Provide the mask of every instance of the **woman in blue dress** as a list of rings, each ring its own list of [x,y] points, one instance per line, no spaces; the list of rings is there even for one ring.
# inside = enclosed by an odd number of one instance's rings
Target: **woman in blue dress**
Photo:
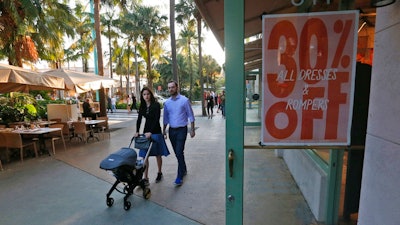
[[[152,92],[148,87],[144,87],[141,91],[140,100],[140,104],[137,122],[136,125],[136,132],[135,137],[139,136],[140,127],[142,122],[142,118],[145,117],[145,122],[144,126],[143,133],[147,138],[152,138],[153,144],[150,150],[149,156],[156,156],[158,171],[156,179],[156,183],[161,181],[163,176],[162,171],[162,156],[167,156],[170,154],[161,131],[160,121],[161,107],[159,102],[157,101]],[[145,161],[146,167],[144,174],[144,179],[147,185],[149,180],[148,177],[149,160],[148,159]],[[140,157],[145,157],[147,149],[140,149],[139,154]]]

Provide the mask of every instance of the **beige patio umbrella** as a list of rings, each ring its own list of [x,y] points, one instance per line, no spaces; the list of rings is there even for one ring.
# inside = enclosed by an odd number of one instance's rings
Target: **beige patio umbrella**
[[[27,92],[31,90],[44,90],[63,89],[65,88],[64,79],[62,78],[46,74],[47,73],[40,73],[19,67],[4,64],[0,64],[0,93],[4,93],[16,91],[23,92]]]
[[[106,88],[115,87],[116,83],[114,79],[104,77],[91,73],[80,72],[63,69],[54,69],[56,70],[51,70],[44,72],[44,73],[62,78],[64,78],[65,86],[65,90],[74,91],[72,92],[81,93],[87,92],[93,90],[98,90],[102,87]]]

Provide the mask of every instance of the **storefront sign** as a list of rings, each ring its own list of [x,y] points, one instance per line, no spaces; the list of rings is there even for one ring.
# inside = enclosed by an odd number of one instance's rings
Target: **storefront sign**
[[[352,114],[356,57],[358,16],[358,11],[340,11],[332,12],[274,15],[267,15],[263,17],[263,75],[262,126],[261,139],[263,145],[285,145],[296,146],[319,145],[349,145]]]

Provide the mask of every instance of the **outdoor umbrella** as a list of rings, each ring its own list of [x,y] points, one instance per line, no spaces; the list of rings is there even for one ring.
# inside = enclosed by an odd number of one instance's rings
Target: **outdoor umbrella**
[[[116,85],[115,79],[108,78],[91,73],[80,72],[62,69],[56,69],[54,70],[50,70],[45,72],[45,74],[48,74],[62,78],[64,78],[65,85],[65,89],[73,92],[80,93],[87,92],[93,90],[98,90],[102,87],[105,88],[109,88]]]
[[[31,90],[44,90],[63,89],[65,88],[64,79],[62,78],[46,74],[47,73],[39,73],[26,69],[19,67],[4,64],[0,64],[0,93],[4,93],[16,91],[23,92],[27,92]]]

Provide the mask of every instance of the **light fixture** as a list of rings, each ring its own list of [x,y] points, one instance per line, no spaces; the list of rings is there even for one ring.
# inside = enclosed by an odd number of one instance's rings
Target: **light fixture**
[[[371,0],[371,6],[374,7],[381,7],[393,4],[393,2],[394,4],[396,0]]]

